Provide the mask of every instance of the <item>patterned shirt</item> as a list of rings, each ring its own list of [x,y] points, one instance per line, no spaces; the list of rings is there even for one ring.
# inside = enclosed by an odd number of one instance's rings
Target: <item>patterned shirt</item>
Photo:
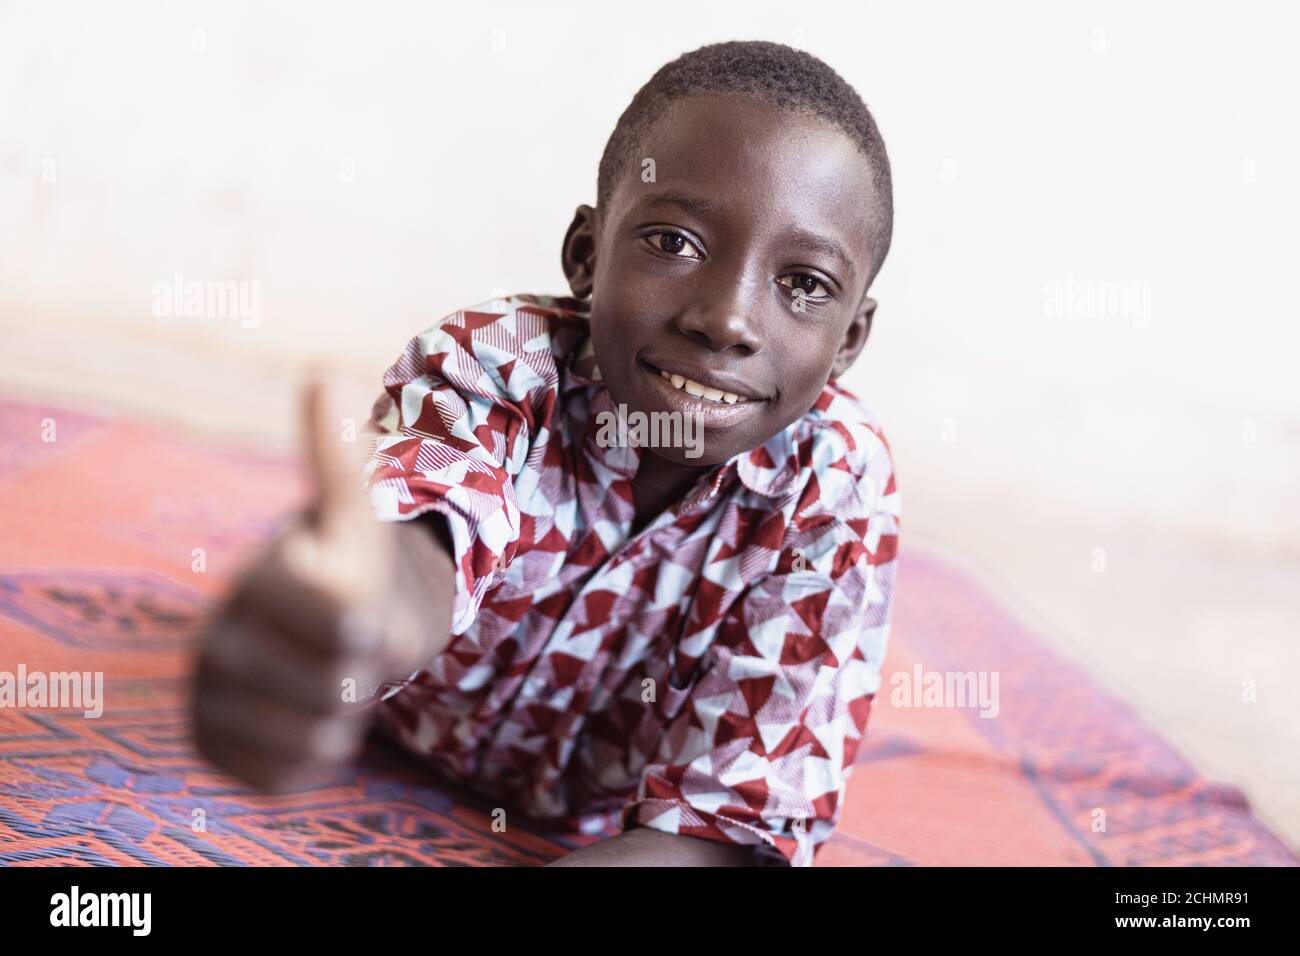
[[[614,407],[591,350],[585,299],[519,294],[456,312],[412,340],[388,373],[372,418],[371,496],[381,520],[407,520],[433,510],[447,519],[456,571],[451,644],[408,680],[389,687],[378,708],[381,725],[453,779],[535,817],[597,834],[637,825],[725,842],[756,845],[772,860],[807,866],[837,824],[846,785],[880,680],[895,576],[899,505],[889,448],[877,423],[853,394],[829,382],[810,411],[762,445],[709,468],[687,496],[634,534],[633,479],[643,450],[597,440],[599,418]]]

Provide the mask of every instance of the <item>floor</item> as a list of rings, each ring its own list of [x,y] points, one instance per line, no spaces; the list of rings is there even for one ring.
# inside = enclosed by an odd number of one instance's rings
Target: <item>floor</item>
[[[1246,542],[1213,538],[1197,527],[1120,524],[1082,513],[1068,504],[998,513],[962,497],[945,474],[912,470],[904,490],[904,556],[909,538],[959,563],[982,580],[1053,645],[1133,706],[1189,757],[1203,774],[1242,787],[1260,818],[1294,847],[1300,846],[1300,734],[1290,677],[1300,671],[1300,589],[1296,585],[1300,554],[1270,551]],[[297,369],[289,359],[247,356],[209,348],[203,341],[161,343],[151,338],[90,326],[21,321],[0,315],[0,394],[33,398],[52,395],[90,409],[117,408],[202,430],[283,448],[295,442],[293,411]],[[358,410],[367,407],[379,371],[369,359],[341,365],[358,387]],[[1098,562],[1097,547],[1105,546],[1104,568]]]

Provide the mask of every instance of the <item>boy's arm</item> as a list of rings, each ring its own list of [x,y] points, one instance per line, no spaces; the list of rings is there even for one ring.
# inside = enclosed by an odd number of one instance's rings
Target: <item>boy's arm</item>
[[[670,833],[648,827],[636,827],[619,834],[593,843],[552,862],[548,866],[759,866],[754,847]]]
[[[411,617],[411,637],[416,646],[415,659],[422,662],[442,653],[451,642],[451,610],[455,587],[454,548],[444,518],[436,513],[430,513],[414,520],[395,525],[399,541],[394,599],[410,605],[404,608]]]
[[[350,761],[361,747],[374,699],[356,693],[401,682],[450,643],[455,567],[444,526],[422,519],[395,526],[375,521],[369,502],[355,486],[360,464],[337,436],[338,410],[328,410],[326,389],[317,381],[305,391],[304,414],[308,467],[316,492],[304,514],[271,542],[238,580],[202,635],[192,698],[195,740],[200,751],[221,768],[262,790],[283,791]]]

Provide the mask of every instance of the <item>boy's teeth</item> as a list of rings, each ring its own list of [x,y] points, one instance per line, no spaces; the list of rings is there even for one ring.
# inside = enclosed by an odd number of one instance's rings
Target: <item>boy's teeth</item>
[[[685,391],[691,396],[715,403],[737,404],[748,400],[737,394],[703,386],[678,374],[670,374],[663,370],[659,370],[662,377],[669,381],[676,389]]]

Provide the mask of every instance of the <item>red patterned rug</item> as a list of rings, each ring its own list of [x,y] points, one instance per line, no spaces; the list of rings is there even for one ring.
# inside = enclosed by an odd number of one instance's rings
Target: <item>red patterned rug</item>
[[[0,672],[103,671],[106,708],[96,720],[77,710],[0,707],[0,865],[458,865],[541,864],[591,839],[511,822],[507,833],[492,832],[490,809],[440,784],[398,752],[376,740],[359,767],[318,788],[276,798],[254,795],[205,765],[190,748],[184,714],[193,638],[207,608],[251,548],[284,521],[301,494],[292,462],[261,457],[143,422],[0,401]],[[1205,780],[1135,713],[1049,649],[966,575],[934,556],[907,547],[904,533],[895,621],[882,689],[855,767],[839,831],[818,855],[818,865],[1296,865],[1296,856],[1254,817],[1240,791]],[[895,680],[911,679],[919,674],[972,672],[998,675],[997,717],[984,718],[975,707],[907,706],[925,698],[894,699]]]

